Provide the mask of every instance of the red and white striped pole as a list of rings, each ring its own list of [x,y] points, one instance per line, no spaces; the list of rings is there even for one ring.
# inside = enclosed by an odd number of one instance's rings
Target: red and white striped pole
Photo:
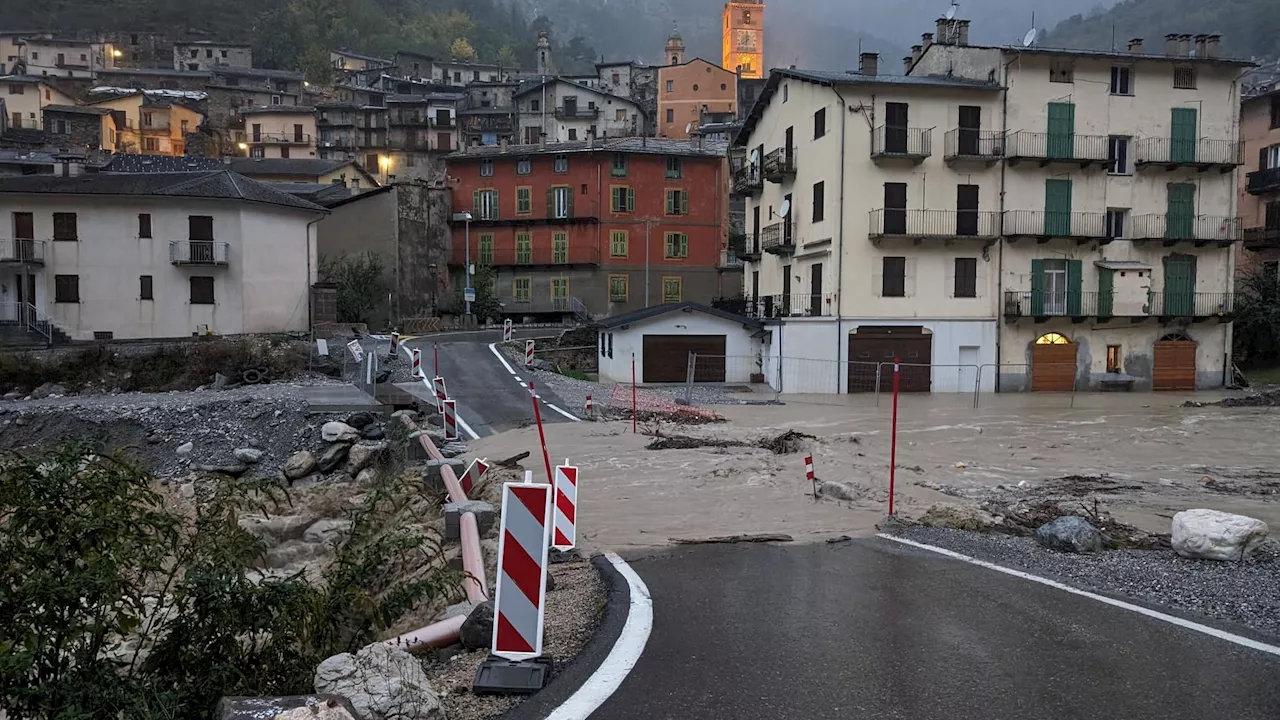
[[[503,342],[511,341],[513,336],[513,328],[511,319],[505,319],[503,326]]]
[[[632,387],[633,423],[633,434],[637,432],[637,403],[636,380],[635,355],[632,352],[631,363]]]
[[[589,417],[594,417],[594,407],[593,400],[591,395],[587,395],[585,401],[585,414]]]
[[[390,355],[394,357],[398,351],[399,348],[400,336],[398,332],[392,332],[390,336]]]
[[[807,455],[805,461],[806,479],[812,483],[815,501],[817,500],[818,495],[812,455]]]
[[[416,379],[424,379],[425,376],[421,368],[421,354],[419,349],[415,348],[411,350],[411,364],[412,376]]]
[[[898,409],[899,387],[900,367],[899,360],[896,356],[894,360],[892,421],[891,432],[891,453],[889,483],[888,514],[891,518],[894,514],[895,475],[896,467],[896,444]]]
[[[533,339],[526,340],[525,353],[525,366],[531,369],[534,363],[535,343]]]
[[[554,485],[555,496],[554,501],[554,514],[552,540],[552,548],[562,551],[573,550],[576,546],[577,492],[578,484],[578,467],[569,465],[567,458],[565,464],[555,468]]]
[[[456,400],[443,400],[444,429],[446,441],[459,439],[457,424],[456,405]]]
[[[433,343],[434,372],[435,377],[440,375],[439,368],[438,347],[438,343]]]
[[[460,480],[461,486],[465,494],[470,495],[472,488],[476,486],[490,467],[487,462],[487,459],[481,459],[477,458],[472,460]]]
[[[495,599],[495,612],[491,650],[492,654],[513,661],[535,658],[542,655],[542,648],[552,492],[551,485],[507,483],[503,485]]]
[[[437,409],[442,411],[443,403],[449,398],[444,378],[437,376],[433,380]]]

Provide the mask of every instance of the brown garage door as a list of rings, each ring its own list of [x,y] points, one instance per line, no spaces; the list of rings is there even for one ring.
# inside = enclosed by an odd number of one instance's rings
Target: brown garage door
[[[686,382],[689,356],[691,352],[698,354],[695,382],[725,382],[725,358],[726,338],[722,335],[645,335],[643,339],[643,383]]]
[[[923,327],[883,328],[862,327],[849,338],[849,370],[848,393],[872,392],[875,388],[874,372],[868,372],[868,363],[892,363],[896,357],[901,364],[899,375],[899,389],[903,392],[929,392],[931,388],[931,335],[925,335]],[[882,369],[881,391],[889,391],[892,387],[892,365],[887,365]]]
[[[1039,392],[1070,392],[1074,389],[1076,369],[1077,344],[1068,342],[1059,344],[1038,343],[1032,346],[1032,390]]]
[[[1196,370],[1196,357],[1197,343],[1187,340],[1161,340],[1154,344],[1153,390],[1172,390],[1191,391],[1195,390]]]

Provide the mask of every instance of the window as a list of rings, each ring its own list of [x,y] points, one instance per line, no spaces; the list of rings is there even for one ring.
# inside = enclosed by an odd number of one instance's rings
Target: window
[[[145,137],[143,140],[143,150],[149,152],[157,152],[159,149],[158,139],[153,137]]]
[[[250,153],[250,157],[255,158],[265,158],[265,146],[256,146],[251,148]]]
[[[208,59],[212,59],[213,55],[213,53],[212,49],[206,49],[206,58]]]
[[[552,218],[561,219],[571,218],[572,214],[572,188],[561,186],[551,188],[548,193],[548,216]]]
[[[821,108],[814,113],[814,138],[815,140],[823,137],[826,133],[826,108]]]
[[[614,85],[620,84],[620,74],[615,72],[616,73],[612,73],[611,80]]]
[[[1275,145],[1260,149],[1260,161],[1259,170],[1264,170],[1280,168],[1280,145]]]
[[[1051,60],[1050,67],[1050,81],[1058,83],[1074,83],[1074,61],[1066,59]]]
[[[286,146],[280,148],[280,156],[282,159],[286,159],[290,157],[290,148]]]
[[[153,276],[149,275],[142,275],[140,278],[140,300],[154,300],[153,291]]]
[[[1196,89],[1196,81],[1195,68],[1192,66],[1178,66],[1174,68],[1173,83],[1173,88],[1186,89]]]
[[[608,333],[608,341],[607,354],[609,358],[613,358],[613,333]]]
[[[666,215],[671,216],[688,215],[688,191],[668,189],[666,192]]]
[[[554,159],[554,172],[559,173],[567,173],[569,168],[569,158],[565,155],[557,155]]]
[[[497,220],[499,216],[499,198],[498,191],[494,189],[474,190],[473,202],[476,219],[483,220]]]
[[[190,49],[189,54],[190,52],[190,57],[194,59],[198,57],[198,49]]]
[[[666,92],[670,93],[674,91],[674,84],[673,80],[666,80]]]
[[[531,199],[532,187],[524,186],[516,188],[517,207],[516,211],[518,215],[526,215],[531,214]]]
[[[674,123],[674,109],[668,108],[665,113],[666,117],[666,123]]]
[[[224,59],[228,58],[228,51],[224,49],[220,51],[220,57]]]
[[[1114,136],[1110,136],[1108,146],[1108,171],[1110,174],[1121,175],[1129,174],[1128,155],[1130,139],[1128,137]]]
[[[886,297],[905,297],[906,257],[883,257],[883,270],[881,296]]]
[[[215,304],[214,283],[214,278],[211,276],[192,276],[190,279],[190,304]]]
[[[189,216],[189,240],[194,241],[214,241],[213,222],[212,216]]]
[[[532,99],[530,102],[530,110],[535,113],[540,111],[540,100],[536,99]]]
[[[138,215],[138,238],[151,238],[152,236],[151,215],[148,213],[142,213]]]
[[[19,84],[10,84],[8,87],[8,93],[11,95],[19,95],[24,94],[25,89],[23,85]]]
[[[517,161],[517,175],[527,175],[531,174],[532,164],[530,158],[522,158]]]
[[[551,298],[555,307],[560,308],[566,307],[568,296],[568,278],[551,278]]]
[[[492,159],[486,159],[481,161],[480,166],[480,177],[493,177],[494,173],[494,165]]]
[[[53,240],[58,241],[74,241],[78,239],[77,234],[77,215],[74,213],[53,213]]]
[[[459,71],[455,71],[453,77],[454,78],[454,82],[459,83],[461,82],[461,72]]]
[[[609,275],[609,302],[627,302],[629,297],[628,275]]]
[[[611,168],[611,176],[616,177],[624,177],[627,175],[628,165],[627,155],[620,153],[614,153],[612,157]]]
[[[516,302],[529,302],[531,297],[531,278],[527,277],[516,277],[513,282],[513,297]]]
[[[627,112],[625,108],[620,108],[615,111],[615,121],[620,122],[625,122],[627,119]]]
[[[481,78],[480,77],[480,72],[478,71],[473,71],[473,81],[475,82],[479,82]]]
[[[666,159],[666,168],[665,177],[668,179],[680,179],[683,177],[682,166],[682,158],[678,156],[668,156]]]
[[[977,298],[977,258],[955,258],[954,297],[959,298]]]
[[[577,141],[578,139],[577,128],[569,128],[568,131],[568,141]]]
[[[614,186],[611,190],[611,210],[615,213],[627,213],[634,212],[635,195],[633,189],[625,186]]]
[[[1108,345],[1106,352],[1106,372],[1110,374],[1117,374],[1121,372],[1121,345]]]
[[[1272,96],[1270,103],[1270,127],[1273,129],[1280,127],[1280,96]]]
[[[482,265],[493,265],[493,254],[494,236],[490,233],[484,233],[479,236],[479,263]]]
[[[553,263],[558,264],[566,264],[568,261],[568,234],[563,232],[558,232],[553,234]]]
[[[666,233],[665,238],[665,257],[670,259],[688,258],[688,238],[686,234],[680,233]]]
[[[783,103],[788,102],[789,98],[789,88],[788,84],[783,83]]]
[[[80,303],[78,275],[55,275],[55,303]]]
[[[531,233],[516,233],[516,264],[531,264],[532,260],[532,242]]]
[[[1118,208],[1108,208],[1106,215],[1106,237],[1112,239],[1124,238],[1129,210]]]
[[[610,257],[623,258],[628,257],[628,242],[629,238],[628,231],[624,230],[612,230],[610,236]]]
[[[814,184],[813,189],[813,195],[812,222],[819,222],[824,219],[825,211],[825,182],[819,182]]]
[[[682,296],[682,279],[679,277],[663,277],[663,303],[677,303],[681,302]]]
[[[1132,68],[1127,66],[1113,66],[1111,69],[1111,80],[1110,93],[1114,95],[1132,95],[1132,87],[1131,80]]]

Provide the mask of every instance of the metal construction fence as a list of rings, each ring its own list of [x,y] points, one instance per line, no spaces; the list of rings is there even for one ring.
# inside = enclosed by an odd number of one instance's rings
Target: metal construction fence
[[[683,400],[690,405],[751,402],[797,402],[839,405],[879,405],[893,390],[895,362],[840,361],[786,357],[717,355],[689,353]],[[983,397],[997,393],[1019,393],[1035,391],[1067,398],[1067,405],[1074,405],[1076,392],[1081,389],[1076,364],[928,364],[899,362],[897,366],[899,393],[912,396],[929,395],[939,404],[982,406]]]

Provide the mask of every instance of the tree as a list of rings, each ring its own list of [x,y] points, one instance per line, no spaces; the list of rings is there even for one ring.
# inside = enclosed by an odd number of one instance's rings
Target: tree
[[[1280,282],[1273,267],[1271,270],[1257,269],[1238,279],[1236,290],[1235,318],[1233,326],[1234,354],[1237,361],[1243,365],[1269,364],[1280,361]]]
[[[461,37],[454,40],[451,44],[449,49],[450,55],[454,60],[473,61],[476,57],[476,52],[470,43],[464,38]]]
[[[387,292],[387,284],[384,274],[384,265],[380,257],[370,251],[350,256],[344,254],[335,258],[321,257],[319,261],[319,275],[322,280],[337,285],[337,312],[339,323],[366,323],[371,321],[374,311],[384,302]]]
[[[500,319],[502,315],[502,305],[498,298],[496,290],[497,276],[496,270],[489,265],[478,264],[472,280],[477,299],[472,304],[472,312],[481,322]],[[463,307],[462,296],[458,295],[459,307]]]

